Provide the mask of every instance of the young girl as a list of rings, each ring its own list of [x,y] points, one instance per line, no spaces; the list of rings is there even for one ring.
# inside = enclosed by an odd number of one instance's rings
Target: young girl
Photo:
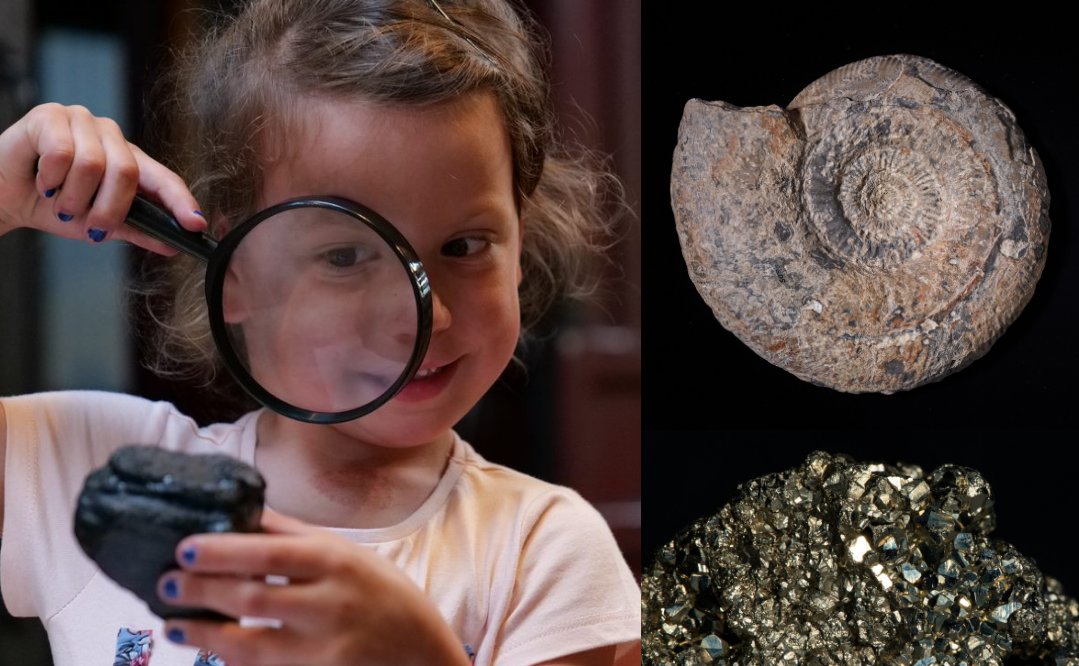
[[[0,400],[0,495],[3,511],[0,583],[11,612],[43,619],[58,666],[114,663],[162,666],[273,664],[608,664],[635,661],[639,652],[639,591],[604,522],[577,494],[484,461],[450,429],[497,379],[513,355],[522,322],[570,280],[596,214],[588,192],[597,177],[555,154],[544,76],[528,24],[499,0],[381,0],[256,0],[187,61],[176,111],[185,132],[184,180],[126,141],[114,123],[75,106],[41,105],[0,135],[0,232],[21,226],[94,242],[119,238],[167,255],[174,252],[122,224],[136,190],[162,202],[188,230],[211,229],[215,235],[267,205],[301,195],[330,194],[362,202],[394,222],[422,258],[434,293],[434,334],[420,372],[400,395],[369,416],[334,426],[307,425],[264,409],[202,430],[170,405],[119,395],[83,391],[34,395]],[[268,481],[265,535],[197,535],[180,542],[177,570],[163,575],[158,592],[166,602],[211,608],[232,617],[275,618],[280,623],[160,621],[141,602],[106,579],[78,549],[70,529],[76,495],[86,474],[126,443],[147,443],[190,452],[226,452],[256,466]],[[186,343],[196,361],[211,362],[201,298],[201,271],[177,258],[177,297],[166,350]]]

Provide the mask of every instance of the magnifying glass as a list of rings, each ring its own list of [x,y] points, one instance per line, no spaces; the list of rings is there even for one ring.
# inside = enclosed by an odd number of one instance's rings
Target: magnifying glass
[[[312,423],[338,423],[368,414],[393,397],[410,380],[422,362],[432,333],[432,300],[427,276],[414,250],[392,224],[368,208],[348,200],[325,196],[296,198],[264,209],[231,230],[219,243],[205,234],[184,230],[174,218],[157,205],[137,195],[125,222],[208,265],[204,282],[213,339],[231,374],[254,399],[285,416]]]

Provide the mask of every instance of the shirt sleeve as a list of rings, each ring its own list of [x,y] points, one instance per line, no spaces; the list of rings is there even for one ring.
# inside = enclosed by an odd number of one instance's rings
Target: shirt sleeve
[[[48,618],[60,610],[91,580],[97,568],[84,554],[73,535],[74,509],[86,475],[106,462],[112,451],[126,444],[157,442],[171,406],[124,395],[85,391],[36,394],[3,399],[7,425],[2,548],[0,552],[0,580],[6,604],[12,615]]]
[[[506,666],[535,664],[601,646],[618,645],[618,660],[637,650],[640,642],[640,590],[606,522],[594,508],[572,490],[561,488],[535,501],[524,542],[509,613],[501,629],[495,663]]]

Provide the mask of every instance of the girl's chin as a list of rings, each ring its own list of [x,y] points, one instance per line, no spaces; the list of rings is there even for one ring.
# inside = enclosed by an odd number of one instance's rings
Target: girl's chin
[[[326,425],[312,424],[294,420],[267,409],[260,417],[259,438],[280,439],[285,442],[305,442],[316,448],[361,446],[366,445],[383,448],[403,449],[427,445],[449,436],[455,422],[444,418],[434,419],[412,414],[388,414],[389,403],[372,414],[352,421]]]
[[[389,404],[367,417],[331,426],[338,432],[360,442],[387,448],[408,448],[427,445],[450,436],[450,432],[457,420],[429,418],[423,415],[413,415],[407,414],[400,418],[394,418],[386,412]]]

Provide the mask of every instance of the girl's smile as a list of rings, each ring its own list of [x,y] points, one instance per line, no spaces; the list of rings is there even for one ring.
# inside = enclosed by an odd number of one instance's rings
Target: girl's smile
[[[395,400],[408,403],[424,401],[438,396],[450,382],[457,367],[455,362],[445,365],[421,368],[409,383],[395,396]]]

